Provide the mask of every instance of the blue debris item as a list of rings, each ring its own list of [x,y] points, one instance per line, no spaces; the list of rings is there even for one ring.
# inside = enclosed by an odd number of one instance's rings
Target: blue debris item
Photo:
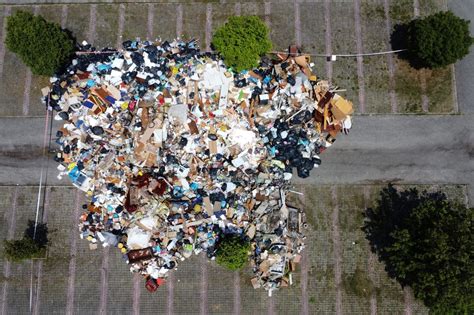
[[[95,80],[91,79],[90,78],[87,82],[87,87],[90,88],[96,85],[96,84]]]
[[[88,108],[91,109],[94,107],[94,103],[90,102],[92,101],[86,100],[82,103],[83,105],[84,106]]]

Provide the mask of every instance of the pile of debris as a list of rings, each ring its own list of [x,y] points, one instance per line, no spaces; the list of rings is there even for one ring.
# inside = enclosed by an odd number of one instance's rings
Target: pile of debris
[[[199,52],[195,41],[184,42],[178,39],[172,42],[127,41],[123,51],[92,52],[90,45],[84,44],[84,54],[79,54],[63,75],[51,79],[51,87],[43,90],[45,102],[49,108],[57,111],[56,119],[64,119],[64,124],[56,133],[60,149],[55,157],[61,176],[67,175],[74,184],[91,198],[80,219],[80,236],[90,241],[90,249],[96,249],[98,243],[119,248],[130,265],[130,271],[142,274],[150,291],[154,291],[179,261],[204,251],[212,259],[221,237],[227,234],[237,234],[250,241],[252,246],[251,258],[254,274],[252,285],[271,291],[291,284],[291,275],[304,247],[302,229],[305,224],[303,212],[286,204],[286,198],[294,168],[299,177],[307,177],[312,169],[321,163],[319,154],[333,143],[338,132],[347,132],[351,125],[352,104],[337,94],[327,81],[318,80],[313,73],[307,56],[291,53],[274,60],[263,59],[259,68],[234,74],[217,55]]]

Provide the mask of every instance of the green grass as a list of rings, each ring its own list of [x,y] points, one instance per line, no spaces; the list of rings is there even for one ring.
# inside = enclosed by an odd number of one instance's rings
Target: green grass
[[[335,2],[331,2],[331,15],[332,27],[331,31],[332,35],[332,49],[334,54],[343,54],[356,52],[356,39],[354,30],[355,26],[354,13],[354,9],[352,5],[347,5],[347,3]],[[346,92],[341,92],[340,94],[353,102],[355,111],[359,111],[359,88],[357,72],[357,65],[356,58],[346,57],[340,57],[337,61],[333,62],[333,82],[342,89],[346,89]],[[339,18],[343,15],[343,19]]]
[[[452,105],[454,100],[453,95],[452,83],[453,75],[452,67],[448,66],[448,67],[440,69],[430,70],[425,71],[427,85],[426,89],[426,93],[430,101],[429,106],[429,111],[437,113],[448,113],[453,112],[453,107]]]
[[[390,5],[389,14],[391,19],[396,23],[405,23],[409,21],[413,18],[414,11],[413,4],[413,0],[397,0],[395,1],[391,1]]]
[[[95,45],[99,48],[108,47],[117,48],[118,27],[119,19],[119,4],[112,5],[97,5],[96,28],[96,36]],[[124,34],[128,27],[124,25]],[[123,38],[127,38],[130,36],[128,34]]]
[[[447,6],[446,0],[419,0],[420,8],[420,14],[423,16],[430,15],[445,9]]]
[[[281,51],[282,50],[286,51],[289,45],[295,44],[294,14],[294,4],[291,2],[283,2],[277,5],[273,5],[271,9],[271,22],[270,37],[273,43],[273,49]]]
[[[360,268],[356,268],[354,273],[344,274],[342,284],[345,290],[348,294],[356,296],[363,299],[369,299],[373,291],[379,291],[380,293],[380,288],[376,288],[370,280],[366,271]]]
[[[123,41],[130,39],[141,38],[139,39],[145,40],[147,35],[148,23],[147,25],[148,11],[148,5],[125,4],[125,19],[123,35]]]
[[[395,61],[395,92],[397,96],[398,106],[398,111],[401,113],[422,113],[421,100],[422,91],[419,77],[420,73],[409,65],[406,61],[396,58]]]
[[[380,19],[385,19],[385,12],[384,5],[378,1],[371,0],[361,1],[361,14],[363,17],[367,17],[373,19],[379,20]]]
[[[83,40],[87,40],[87,36],[89,31],[89,23],[90,11],[89,6],[79,5],[68,5],[68,15],[67,19],[66,28],[72,32],[78,42],[82,42]],[[93,43],[102,47],[103,39],[96,37]],[[116,36],[116,31],[114,33]]]
[[[302,52],[314,54],[325,54],[326,50],[325,45],[325,38],[324,9],[324,2],[312,2],[310,3],[300,3],[301,27],[301,46]],[[313,71],[318,77],[323,79],[327,78],[326,69],[326,61],[325,57],[311,57],[311,62],[315,64]]]

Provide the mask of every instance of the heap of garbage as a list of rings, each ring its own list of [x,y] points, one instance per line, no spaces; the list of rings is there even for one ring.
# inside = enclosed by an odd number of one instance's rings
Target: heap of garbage
[[[79,222],[80,236],[90,241],[90,248],[95,249],[99,245],[116,247],[122,252],[132,271],[143,275],[148,289],[153,292],[179,263],[194,254],[205,253],[213,259],[220,240],[224,235],[237,234],[251,242],[251,264],[254,274],[251,285],[271,291],[291,284],[291,275],[304,247],[304,212],[286,203],[293,172],[304,179],[321,163],[320,154],[333,143],[338,132],[347,133],[351,126],[352,103],[337,94],[333,86],[313,74],[309,57],[292,51],[276,60],[263,59],[256,69],[236,73],[226,67],[218,55],[200,52],[195,41],[183,41],[178,39],[171,42],[126,41],[122,51],[95,51],[86,43],[63,75],[51,78],[51,86],[43,90],[44,100],[50,110],[57,111],[56,119],[65,121],[56,134],[59,150],[54,159],[59,163],[59,177],[66,176],[90,197]]]

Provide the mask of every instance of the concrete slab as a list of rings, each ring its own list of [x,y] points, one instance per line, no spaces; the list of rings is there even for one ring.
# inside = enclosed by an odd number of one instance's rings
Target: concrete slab
[[[154,7],[153,37],[155,38],[160,37],[164,40],[170,40],[176,38],[176,4],[155,4]]]
[[[123,31],[123,40],[131,39],[140,38],[144,40],[147,36],[147,26],[148,6],[145,5],[127,4],[125,6],[125,21]],[[167,26],[172,28],[173,25]]]
[[[197,39],[200,47],[203,51],[205,48],[205,36],[206,14],[206,6],[201,4],[195,3],[191,3],[189,4],[183,4],[183,38],[187,39],[191,39],[193,38]]]

